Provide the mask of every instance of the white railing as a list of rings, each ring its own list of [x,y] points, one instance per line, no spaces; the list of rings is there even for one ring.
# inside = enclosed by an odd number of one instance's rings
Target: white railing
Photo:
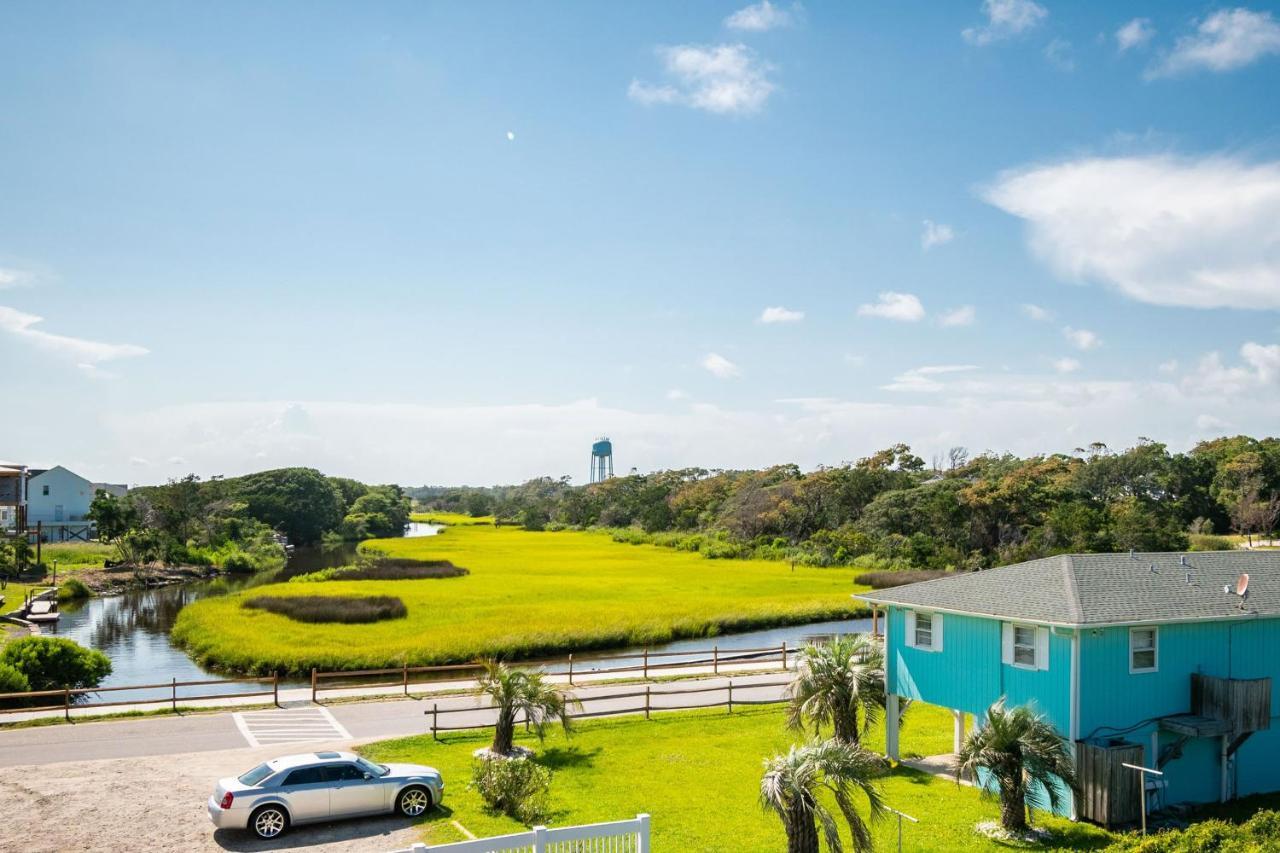
[[[526,832],[440,845],[427,845],[418,843],[396,853],[530,853],[650,853],[649,814],[639,814],[635,819],[585,825],[553,828],[538,825]]]

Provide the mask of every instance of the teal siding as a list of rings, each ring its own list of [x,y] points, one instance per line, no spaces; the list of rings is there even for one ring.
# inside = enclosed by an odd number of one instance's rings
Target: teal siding
[[[1249,678],[1272,677],[1272,713],[1280,712],[1280,662],[1273,650],[1280,647],[1280,620],[1270,619],[1244,622],[1207,622],[1159,625],[1158,637],[1159,672],[1129,674],[1128,627],[1085,630],[1082,635],[1081,660],[1080,730],[1083,737],[1095,732],[1102,737],[1158,717],[1190,711],[1190,676],[1197,672],[1222,677]],[[1217,738],[1188,740],[1180,757],[1165,765],[1168,803],[1217,801],[1220,793],[1220,742]],[[1280,719],[1273,715],[1272,730],[1253,735],[1236,753],[1234,776],[1238,796],[1280,789],[1280,779],[1273,769],[1280,764]],[[1147,747],[1147,762],[1157,761],[1150,748],[1155,723],[1145,723],[1121,736]],[[1159,744],[1161,748],[1177,739],[1162,733]]]
[[[888,621],[889,643],[887,647],[890,691],[919,701],[980,715],[994,702],[1004,695],[1010,705],[1033,704],[1050,718],[1065,735],[1069,732],[1071,639],[1067,634],[1049,634],[1049,667],[1044,670],[1027,670],[1002,664],[1002,628],[999,620],[944,613],[943,651],[935,652],[905,647],[906,612],[899,608],[890,608]]]

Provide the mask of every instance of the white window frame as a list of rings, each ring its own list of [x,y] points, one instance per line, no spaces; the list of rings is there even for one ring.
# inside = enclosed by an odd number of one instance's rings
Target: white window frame
[[[943,614],[930,611],[924,611],[906,610],[905,615],[905,643],[906,647],[928,652],[943,652],[944,618]],[[917,619],[922,616],[929,620],[930,645],[918,645],[917,640]]]
[[[1002,664],[1029,671],[1044,671],[1049,669],[1049,628],[1026,623],[1002,622],[1001,654]],[[1025,663],[1016,661],[1015,637],[1018,629],[1031,631],[1033,638],[1033,663]],[[1026,649],[1026,644],[1021,645]]]
[[[1159,662],[1159,631],[1158,626],[1143,626],[1129,628],[1128,656],[1129,674],[1141,674],[1158,672]],[[1152,651],[1153,663],[1151,667],[1134,667],[1134,656],[1137,651]],[[1135,636],[1140,633],[1145,633],[1149,632],[1152,639],[1151,649],[1137,649],[1134,644]]]
[[[932,649],[934,646],[934,625],[932,613],[917,613],[913,626],[913,645],[918,648],[927,649]],[[922,631],[921,618],[927,621],[928,643],[921,643],[921,629]]]
[[[1013,656],[1012,665],[1019,668],[1034,670],[1039,668],[1039,652],[1036,635],[1037,631],[1035,626],[1018,624],[1015,623],[1012,628],[1013,636]],[[1018,636],[1020,631],[1030,633],[1030,643],[1019,643]],[[1030,661],[1018,661],[1018,654],[1020,650],[1025,651],[1030,650]]]

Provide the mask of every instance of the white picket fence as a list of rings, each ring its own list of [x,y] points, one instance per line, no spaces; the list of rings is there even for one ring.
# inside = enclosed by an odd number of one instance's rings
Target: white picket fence
[[[515,853],[650,853],[649,814],[639,814],[635,819],[585,825],[552,828],[537,826],[526,832],[440,845],[415,844],[410,848],[395,853]]]

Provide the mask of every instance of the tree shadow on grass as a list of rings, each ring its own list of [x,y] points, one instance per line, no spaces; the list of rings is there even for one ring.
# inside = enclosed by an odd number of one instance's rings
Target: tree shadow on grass
[[[585,751],[576,746],[554,747],[546,749],[535,756],[534,761],[552,771],[558,771],[564,769],[593,766],[595,758],[603,751],[601,747],[596,747],[589,751]]]

